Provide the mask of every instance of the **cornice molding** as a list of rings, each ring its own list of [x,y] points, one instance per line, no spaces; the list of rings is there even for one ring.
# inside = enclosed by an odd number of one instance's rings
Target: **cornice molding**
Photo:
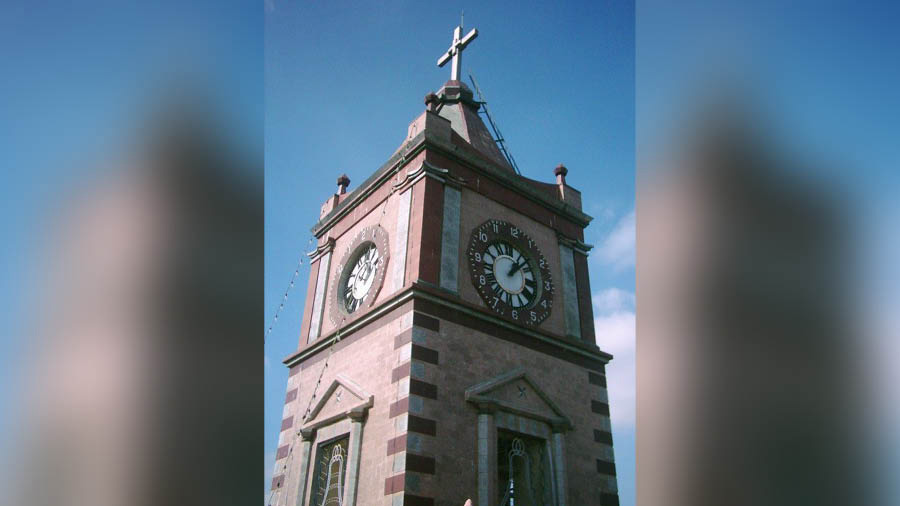
[[[523,177],[508,171],[495,163],[467,152],[451,142],[441,139],[426,130],[420,132],[413,138],[406,142],[394,155],[335,208],[319,221],[311,230],[316,237],[323,235],[338,221],[350,212],[376,190],[389,180],[413,158],[426,148],[430,148],[474,170],[484,177],[492,179],[503,185],[511,188],[530,200],[584,228],[594,219],[580,210],[565,202],[545,195],[527,182]],[[419,178],[425,175],[433,176],[452,186],[459,187],[465,184],[464,180],[450,176],[448,171],[423,162],[422,166],[413,171],[409,171],[403,181],[394,184],[392,189],[404,188],[415,181],[411,180],[410,172]],[[418,174],[424,168],[424,174]]]
[[[320,257],[334,250],[335,242],[334,238],[328,238],[323,244],[317,247],[314,251],[307,253],[307,255],[310,259],[310,263],[317,261]]]
[[[438,295],[432,292],[439,289],[429,289],[416,283],[395,294],[368,313],[339,329],[341,339],[355,331],[360,330],[380,317],[411,300],[419,299],[435,303],[495,325],[508,329],[550,345],[557,349],[573,353],[583,357],[599,361],[605,364],[612,360],[613,355],[602,351],[594,346],[580,345],[563,341],[564,337],[527,328],[506,321],[490,313],[471,308],[466,305],[448,298],[444,295]],[[325,350],[332,344],[337,336],[338,331],[332,331],[312,344],[286,357],[282,362],[288,367],[292,367]]]
[[[568,237],[561,234],[557,234],[557,236],[559,243],[569,247],[574,251],[582,254],[588,256],[590,251],[595,246],[583,242],[578,240],[572,239]]]

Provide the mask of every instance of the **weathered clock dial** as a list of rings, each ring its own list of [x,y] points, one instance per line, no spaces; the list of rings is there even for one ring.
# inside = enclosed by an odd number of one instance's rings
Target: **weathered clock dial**
[[[372,226],[361,230],[347,247],[336,271],[336,283],[332,292],[330,317],[334,323],[339,324],[362,308],[370,307],[375,299],[384,279],[389,254],[388,249],[387,233],[379,226]]]
[[[468,251],[472,281],[487,306],[497,313],[513,321],[529,325],[538,325],[549,315],[552,308],[553,286],[549,265],[533,240],[519,228],[504,221],[489,220],[474,230]]]

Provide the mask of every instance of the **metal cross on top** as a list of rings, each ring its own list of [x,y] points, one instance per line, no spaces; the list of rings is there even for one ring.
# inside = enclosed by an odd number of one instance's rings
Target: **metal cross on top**
[[[462,58],[462,52],[468,44],[476,38],[478,34],[477,29],[473,29],[462,38],[462,21],[461,24],[455,28],[453,41],[447,52],[438,59],[437,65],[442,68],[448,61],[452,60],[451,80],[458,81],[460,77]]]

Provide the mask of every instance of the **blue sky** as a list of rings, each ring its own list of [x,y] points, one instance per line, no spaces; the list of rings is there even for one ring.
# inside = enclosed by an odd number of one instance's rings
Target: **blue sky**
[[[300,252],[307,249],[310,228],[317,218],[319,206],[335,189],[335,178],[345,171],[356,185],[382,164],[405,138],[407,124],[422,112],[424,94],[438,89],[449,77],[449,68],[438,68],[435,62],[448,46],[463,8],[467,28],[478,28],[479,36],[464,53],[464,71],[472,70],[524,176],[552,182],[554,166],[563,162],[569,169],[568,182],[583,192],[584,209],[596,218],[587,231],[587,242],[597,245],[590,264],[601,347],[618,355],[609,371],[611,406],[622,505],[634,505],[633,355],[634,293],[634,16],[630,2],[588,2],[557,6],[544,2],[519,2],[514,5],[494,2],[426,5],[420,2],[390,2],[375,8],[352,2],[304,3],[269,0],[266,4],[266,308],[271,319],[293,272]],[[266,473],[270,477],[280,424],[287,373],[280,360],[296,349],[308,271],[305,267],[266,346]]]
[[[860,277],[868,288],[862,302],[891,336],[897,335],[898,268],[898,157],[896,118],[900,116],[900,66],[896,65],[900,6],[895,2],[666,2],[651,0],[638,2],[636,77],[634,48],[635,15],[628,2],[573,2],[563,8],[544,3],[428,5],[418,2],[394,2],[374,8],[361,3],[266,0],[263,5],[246,2],[115,2],[107,0],[68,5],[5,2],[0,8],[0,142],[4,150],[0,233],[9,247],[0,249],[0,332],[0,356],[7,364],[15,355],[13,338],[30,327],[28,299],[22,294],[42,217],[85,176],[85,168],[122,147],[152,98],[154,86],[173,67],[216,76],[215,87],[242,120],[229,126],[243,131],[249,143],[261,142],[263,121],[266,135],[266,310],[270,319],[309,235],[319,204],[333,190],[335,176],[346,171],[357,184],[399,145],[408,122],[422,110],[422,96],[447,80],[448,71],[433,64],[448,43],[462,7],[468,24],[482,33],[466,53],[465,68],[474,70],[524,175],[550,181],[552,168],[561,161],[570,168],[569,181],[585,193],[585,208],[596,217],[587,240],[597,245],[590,264],[599,326],[609,337],[600,344],[618,357],[609,371],[622,504],[633,504],[633,427],[621,407],[629,402],[627,389],[613,387],[614,375],[628,383],[628,328],[633,319],[633,268],[634,142],[636,129],[639,153],[650,147],[711,68],[746,77],[775,119],[774,138],[828,166],[860,219],[858,246],[869,262]],[[267,347],[266,471],[270,471],[286,377],[279,360],[296,347],[306,269]],[[890,444],[900,448],[896,411],[888,420]],[[899,405],[896,388],[886,397]]]

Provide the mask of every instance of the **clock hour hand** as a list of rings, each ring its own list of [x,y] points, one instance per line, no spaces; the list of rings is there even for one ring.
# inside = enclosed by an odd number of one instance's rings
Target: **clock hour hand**
[[[516,263],[509,271],[506,276],[511,276],[520,270],[526,264],[522,263]]]

